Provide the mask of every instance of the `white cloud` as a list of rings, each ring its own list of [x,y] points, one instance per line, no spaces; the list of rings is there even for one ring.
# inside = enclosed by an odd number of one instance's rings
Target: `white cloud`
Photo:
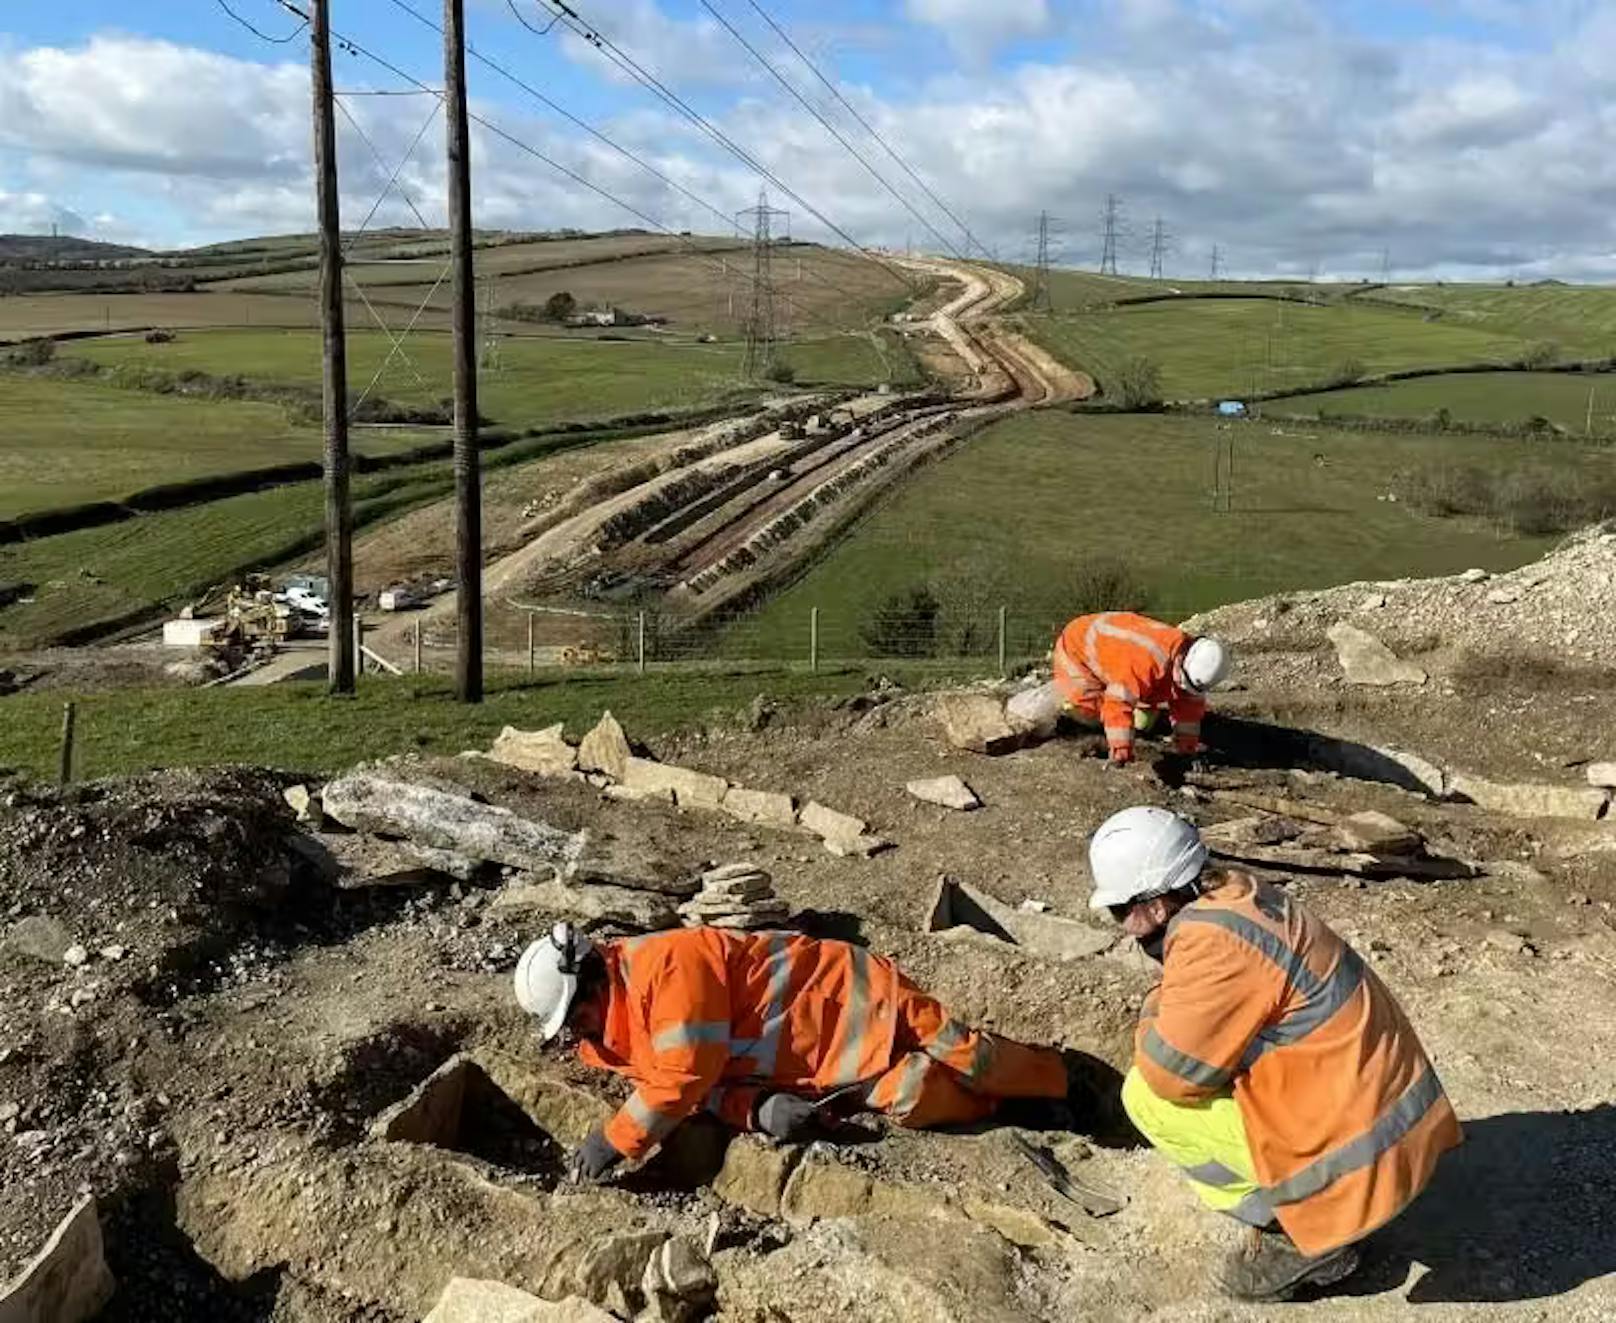
[[[54,224],[65,234],[83,235],[88,227],[83,217],[73,209],[40,192],[9,192],[0,188],[0,233],[47,234]]]
[[[587,17],[588,25],[652,75],[667,84],[687,86],[693,84],[730,85],[752,81],[757,71],[749,56],[720,25],[705,15],[689,22],[665,14],[656,0],[618,0],[610,6],[595,6]],[[570,28],[557,28],[563,48],[570,57],[621,85],[634,85],[634,77]]]
[[[1019,39],[1039,36],[1050,29],[1052,21],[1048,0],[905,0],[905,12],[911,20],[938,28],[963,59],[980,60],[1000,46]]]

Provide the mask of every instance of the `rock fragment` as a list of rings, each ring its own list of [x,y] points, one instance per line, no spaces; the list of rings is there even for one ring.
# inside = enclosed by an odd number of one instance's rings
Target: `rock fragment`
[[[456,1277],[451,1279],[432,1311],[426,1317],[423,1323],[614,1323],[613,1316],[586,1300],[572,1295],[559,1302],[547,1301],[522,1290],[497,1281]]]
[[[701,891],[678,908],[686,926],[703,925],[736,929],[753,929],[778,925],[789,915],[789,906],[775,895],[770,874],[752,864],[742,863],[723,866],[703,874]]]
[[[68,950],[75,945],[72,935],[67,928],[55,920],[43,915],[34,915],[19,920],[11,926],[0,946],[6,951],[51,965],[61,964]]]
[[[622,780],[627,762],[632,756],[632,750],[622,727],[608,710],[603,713],[598,723],[584,737],[577,750],[577,765],[581,770],[600,772],[616,780]]]
[[[1335,647],[1339,661],[1349,683],[1370,686],[1386,686],[1402,684],[1424,684],[1428,679],[1427,671],[1413,663],[1402,661],[1380,640],[1367,632],[1344,622],[1339,622],[1326,631],[1326,636]]]
[[[803,827],[826,840],[855,838],[866,832],[867,826],[864,820],[827,807],[816,801],[810,801],[801,809],[800,822]]]
[[[729,787],[727,780],[718,776],[645,758],[629,757],[624,765],[621,781],[625,787],[654,792],[671,791],[678,806],[688,808],[720,809]]]
[[[981,800],[971,788],[957,775],[947,775],[941,777],[911,781],[906,784],[907,793],[924,802],[959,811],[970,811],[981,807]]]
[[[841,858],[867,858],[893,847],[893,842],[876,834],[862,833],[856,836],[844,837],[826,837],[823,841],[825,849],[834,856]]]
[[[1616,762],[1598,762],[1587,765],[1585,776],[1589,785],[1597,788],[1616,789]]]
[[[548,915],[561,914],[585,920],[608,921],[649,931],[677,926],[678,920],[671,898],[661,893],[602,884],[572,884],[554,879],[508,885],[495,895],[490,907],[493,911],[511,913],[539,912]]]
[[[564,738],[564,723],[556,723],[539,731],[524,731],[512,726],[506,726],[495,740],[487,756],[491,760],[520,770],[547,777],[571,777],[578,766],[579,753]]]
[[[323,809],[319,796],[310,791],[307,785],[300,783],[286,788],[283,792],[283,799],[294,812],[298,822],[310,825],[317,831],[320,827],[324,818]]]
[[[74,943],[64,951],[61,958],[63,963],[71,967],[80,967],[86,964],[90,958],[87,950],[82,944]]]
[[[790,828],[796,825],[797,815],[794,799],[787,794],[731,786],[724,796],[722,807],[725,812],[743,821],[782,828]]]
[[[1007,719],[1000,700],[988,694],[948,694],[938,700],[935,710],[949,742],[956,748],[995,756],[1013,751],[1021,745],[1022,736]]]
[[[1384,813],[1372,810],[1352,814],[1342,819],[1336,828],[1337,837],[1345,848],[1376,854],[1399,855],[1413,853],[1423,848],[1423,839],[1418,832]]]
[[[1607,790],[1589,787],[1571,787],[1534,783],[1500,783],[1463,773],[1454,773],[1449,779],[1449,797],[1467,800],[1489,811],[1525,817],[1550,817],[1589,820],[1597,820],[1607,812],[1611,795]]]
[[[104,1257],[104,1245],[95,1200],[87,1195],[61,1221],[37,1256],[7,1285],[0,1289],[0,1319],[7,1323],[80,1323],[95,1317],[112,1297],[116,1285]]]

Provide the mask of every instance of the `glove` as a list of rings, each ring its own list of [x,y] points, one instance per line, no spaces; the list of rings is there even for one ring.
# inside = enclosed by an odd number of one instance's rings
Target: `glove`
[[[572,1184],[600,1183],[624,1158],[606,1138],[602,1127],[596,1126],[584,1142],[573,1154],[568,1165],[567,1178]]]
[[[776,1092],[765,1097],[757,1107],[754,1119],[757,1128],[780,1143],[803,1142],[813,1137],[818,1131],[818,1115],[814,1104],[810,1100],[784,1092]]]

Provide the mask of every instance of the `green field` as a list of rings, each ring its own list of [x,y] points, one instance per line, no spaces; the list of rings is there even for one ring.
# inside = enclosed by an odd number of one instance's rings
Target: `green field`
[[[678,411],[705,407],[747,392],[739,380],[741,347],[733,343],[708,345],[641,338],[618,341],[556,335],[501,339],[497,366],[485,366],[479,377],[479,407],[484,416],[506,426],[534,427],[565,421],[590,421],[648,411]],[[135,336],[72,342],[60,352],[108,366],[156,367],[172,372],[194,370],[317,389],[320,382],[320,336],[312,331],[217,330],[182,334],[171,343],[152,345]],[[400,357],[380,332],[352,331],[348,338],[350,397],[356,401],[374,379],[374,394],[399,405],[434,405],[449,397],[452,389],[451,341],[442,333],[419,333],[409,338]],[[781,354],[805,384],[865,384],[887,379],[882,360],[864,337],[843,336],[792,344]],[[912,361],[901,355],[894,359],[902,382],[916,379]]]
[[[1359,284],[1307,282],[1303,280],[1248,281],[1191,279],[1157,279],[1131,274],[1108,275],[1069,268],[1052,268],[1049,274],[1050,301],[1056,314],[1090,310],[1142,298],[1170,295],[1230,294],[1253,297],[1282,297],[1328,304],[1356,294],[1364,288]],[[1007,264],[1003,268],[1023,281],[1031,293],[1036,276],[1034,268]]]
[[[1413,367],[1513,361],[1526,349],[1526,342],[1512,335],[1439,321],[1432,323],[1406,312],[1346,304],[1309,306],[1269,299],[1233,300],[1178,300],[1073,314],[1023,314],[1020,319],[1029,335],[1063,362],[1093,374],[1106,392],[1115,394],[1118,369],[1130,358],[1143,356],[1158,365],[1165,399],[1196,399],[1253,394],[1271,390],[1325,384],[1349,362],[1370,373]]]
[[[1429,285],[1396,285],[1363,292],[1353,300],[1364,304],[1386,303],[1417,308],[1438,316],[1430,325],[1467,327],[1555,345],[1568,357],[1608,357],[1616,355],[1616,287],[1550,284],[1522,286],[1465,284]]]
[[[7,373],[0,380],[0,518],[98,500],[116,500],[146,487],[225,472],[320,459],[323,444],[319,428],[291,425],[283,408],[272,404],[153,395],[105,385]],[[432,439],[429,434],[405,429],[363,429],[354,434],[354,450],[369,455],[414,448]]]
[[[867,655],[858,626],[888,596],[929,584],[948,610],[974,620],[980,642],[1001,603],[1009,609],[1012,652],[1041,651],[1060,623],[1094,604],[1082,600],[1082,579],[1099,566],[1122,563],[1148,592],[1150,609],[1175,620],[1226,601],[1359,579],[1453,573],[1474,565],[1498,570],[1523,563],[1546,550],[1545,539],[1507,537],[1468,521],[1429,519],[1385,499],[1397,470],[1441,462],[1612,467],[1616,458],[1601,450],[1494,438],[1334,432],[1314,427],[1254,423],[1221,432],[1213,419],[1074,415],[1051,411],[1027,415],[989,427],[951,457],[924,470],[797,583],[736,629],[754,655],[800,654],[810,607],[819,607],[822,652],[831,657]],[[1235,513],[1212,513],[1209,500],[1213,445],[1234,437],[1238,486]]]
[[[711,721],[734,723],[760,693],[782,704],[831,700],[867,691],[876,680],[865,668],[826,668],[816,674],[776,669],[673,673],[569,672],[538,678],[491,675],[485,702],[473,707],[455,702],[446,682],[432,677],[363,677],[354,698],[332,699],[315,683],[289,683],[262,688],[131,690],[78,698],[76,772],[81,779],[167,767],[249,764],[324,774],[410,750],[448,755],[489,744],[506,724],[533,729],[564,720],[570,738],[580,738],[609,708],[636,739]],[[56,775],[63,694],[23,694],[5,699],[6,722],[0,723],[0,768],[13,767],[42,777]],[[909,686],[947,681],[951,672],[886,664],[879,673]],[[951,671],[955,679],[972,671],[966,667]]]
[[[1283,398],[1264,405],[1264,413],[1352,415],[1427,420],[1444,408],[1455,422],[1469,423],[1520,423],[1539,416],[1579,436],[1591,427],[1593,435],[1616,435],[1616,374],[1588,374],[1515,372],[1446,375]]]

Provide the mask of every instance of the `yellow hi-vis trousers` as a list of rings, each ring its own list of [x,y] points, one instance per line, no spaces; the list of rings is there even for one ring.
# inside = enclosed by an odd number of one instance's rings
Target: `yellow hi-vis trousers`
[[[1231,1095],[1225,1094],[1200,1102],[1183,1104],[1162,1099],[1152,1091],[1136,1067],[1130,1069],[1123,1083],[1122,1100],[1130,1119],[1151,1144],[1184,1172],[1193,1191],[1211,1208],[1252,1226],[1265,1227],[1273,1221],[1273,1212],[1257,1182],[1239,1107]]]

